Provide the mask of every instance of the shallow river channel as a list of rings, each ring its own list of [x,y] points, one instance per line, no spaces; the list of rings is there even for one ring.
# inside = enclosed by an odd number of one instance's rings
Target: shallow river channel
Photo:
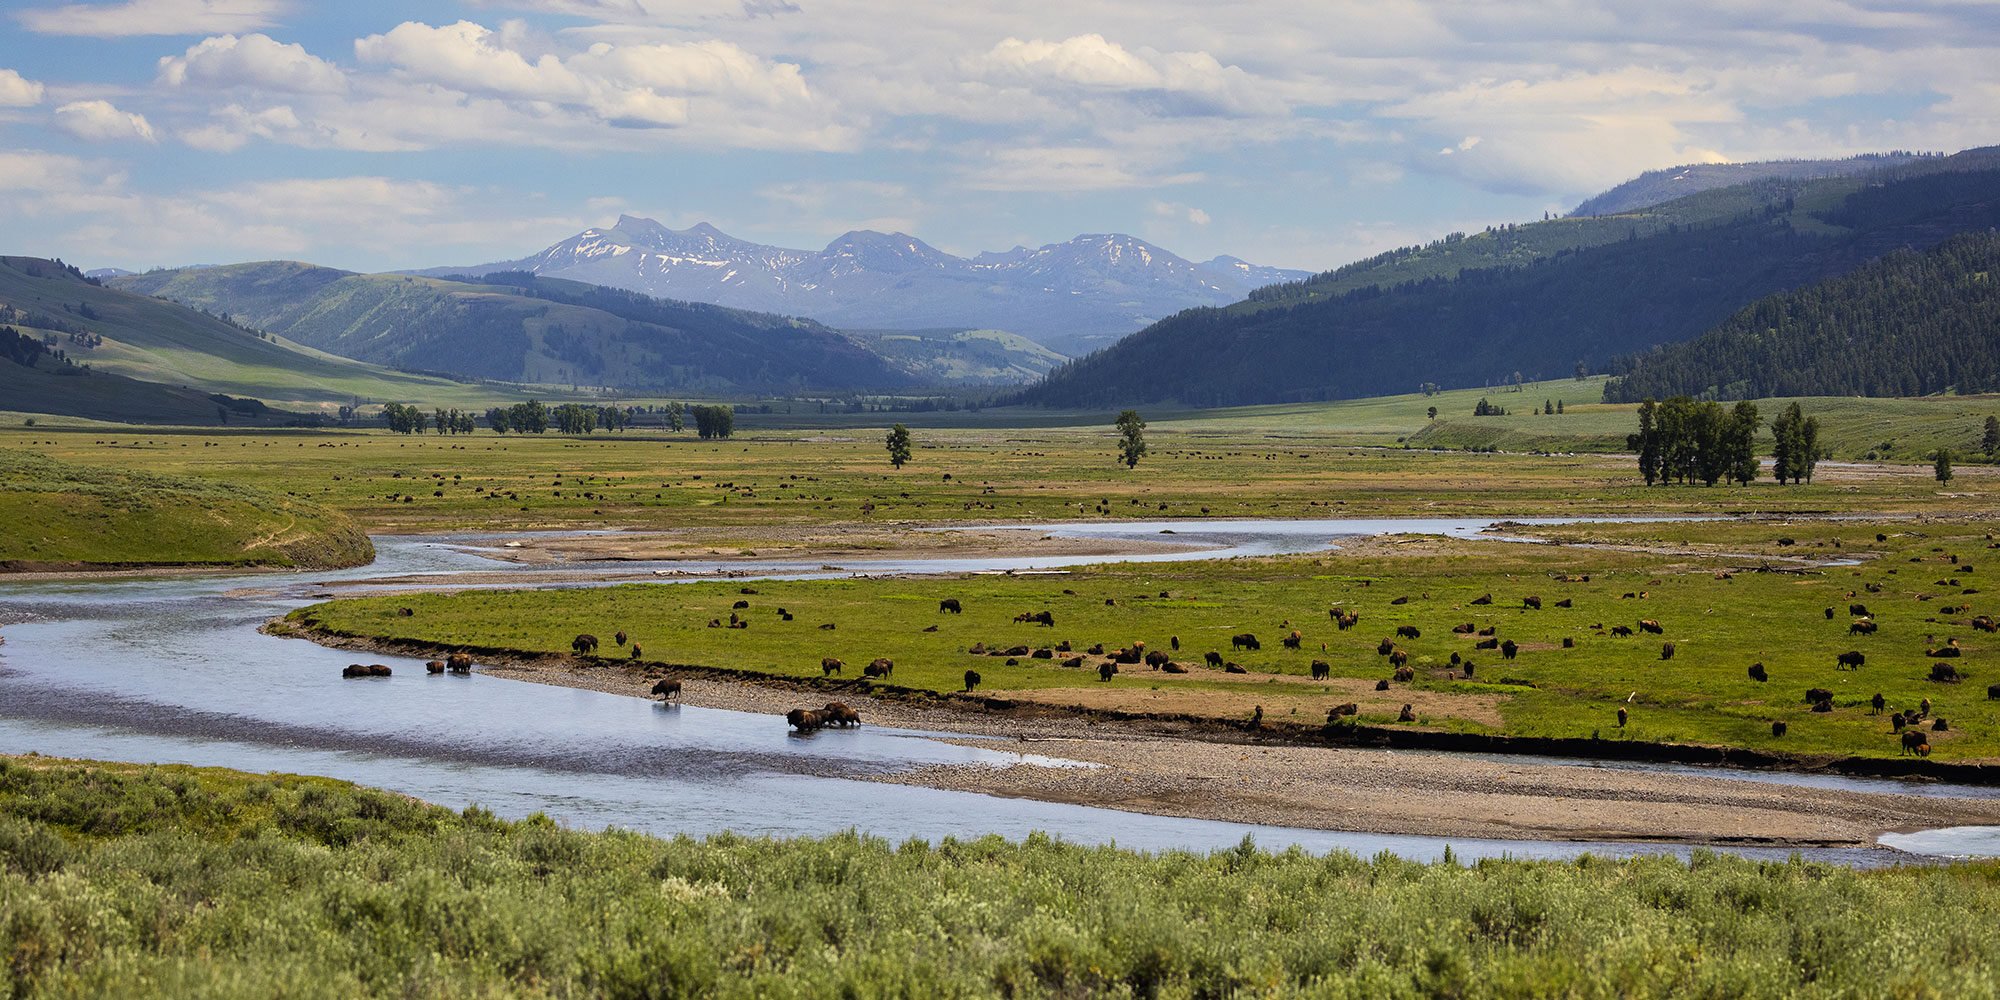
[[[356,654],[258,633],[263,621],[323,597],[328,583],[505,571],[509,586],[581,586],[586,572],[726,571],[738,578],[802,578],[864,574],[1021,571],[1105,561],[1107,557],[848,560],[838,567],[769,561],[578,564],[529,572],[483,555],[506,536],[378,536],[378,559],[365,568],[317,573],[155,577],[0,586],[0,752],[318,774],[390,789],[454,808],[476,803],[511,818],[539,811],[578,828],[617,826],[661,834],[820,835],[853,829],[895,840],[1045,832],[1069,841],[1153,849],[1230,847],[1250,833],[1259,845],[1438,858],[1448,845],[1459,858],[1686,852],[1669,846],[1516,840],[1488,841],[1319,831],[1192,820],[871,782],[866,777],[933,763],[1015,763],[1024,754],[951,745],[918,732],[869,727],[796,739],[772,716],[680,706],[489,676],[428,677],[417,660],[369,655],[396,668],[389,680],[348,684],[339,672]],[[1490,519],[1300,520],[1033,525],[1042,534],[1176,541],[1205,547],[1118,557],[1118,561],[1205,558],[1322,550],[1345,538],[1402,531],[1475,536]],[[1924,855],[2000,854],[2000,828],[1963,828],[1884,838],[1892,849],[1804,851],[1808,857],[1868,866]],[[1701,770],[1703,774],[1877,791],[1989,797],[2000,790],[1833,777]],[[1785,857],[1789,850],[1727,848],[1749,856]]]

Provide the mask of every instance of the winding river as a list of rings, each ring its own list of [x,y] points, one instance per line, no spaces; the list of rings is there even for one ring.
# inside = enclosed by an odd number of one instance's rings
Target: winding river
[[[338,673],[354,654],[257,632],[263,621],[323,597],[327,584],[491,572],[508,586],[583,586],[589,573],[726,572],[746,578],[804,578],[866,574],[1024,571],[1107,561],[1107,557],[859,560],[838,566],[767,561],[577,564],[532,571],[487,556],[499,536],[378,536],[375,564],[345,571],[0,584],[0,752],[216,766],[325,775],[394,790],[454,808],[476,803],[511,818],[538,811],[577,827],[616,826],[661,834],[822,835],[851,829],[896,840],[1047,832],[1067,841],[1151,849],[1231,847],[1248,833],[1259,845],[1439,858],[1448,846],[1459,856],[1567,857],[1581,854],[1686,853],[1674,846],[1556,841],[1486,841],[1319,831],[1173,818],[865,781],[867,777],[933,763],[1014,763],[1034,756],[941,742],[924,733],[869,727],[813,739],[794,739],[768,716],[679,706],[488,676],[430,677],[416,660],[371,656],[397,669],[387,682],[347,684]],[[1184,541],[1188,548],[1117,557],[1121,561],[1153,561],[1324,550],[1342,538],[1404,531],[1469,537],[1492,525],[1492,519],[1381,519],[1369,520],[1176,522],[1029,526],[1047,535]],[[2000,828],[1961,828],[1884,840],[1904,850],[1927,855],[2000,854]],[[1857,790],[1983,796],[1995,790],[1745,772],[1742,779],[1821,784]],[[1801,852],[1810,857],[1866,866],[1908,856],[1887,850],[1831,849]],[[1784,857],[1790,850],[1730,848],[1747,856]]]

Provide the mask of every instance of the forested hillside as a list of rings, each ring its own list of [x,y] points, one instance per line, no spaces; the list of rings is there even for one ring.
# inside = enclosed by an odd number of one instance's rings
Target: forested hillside
[[[1606,383],[1605,400],[1619,403],[1681,395],[1742,399],[1782,396],[1915,396],[1951,391],[1967,393],[2000,391],[2000,233],[1989,230],[1957,236],[1926,252],[1898,250],[1846,276],[1760,300],[1703,336],[1636,359],[1626,373]]]
[[[1732,205],[1731,213],[1700,224],[1672,223],[1648,236],[1631,223],[1623,240],[1578,250],[1560,248],[1517,266],[1479,268],[1385,287],[1368,283],[1322,299],[1315,288],[1228,309],[1189,310],[1057,371],[1022,398],[1043,405],[1173,400],[1197,406],[1311,400],[1409,391],[1424,385],[1473,386],[1604,369],[1615,359],[1695,337],[1761,297],[1842,274],[1898,247],[1928,248],[1959,232],[2000,225],[2000,156],[1985,149],[1870,173],[1793,185],[1766,182],[1703,193],[1654,213],[1685,217]],[[1515,229],[1524,241],[1554,222]]]

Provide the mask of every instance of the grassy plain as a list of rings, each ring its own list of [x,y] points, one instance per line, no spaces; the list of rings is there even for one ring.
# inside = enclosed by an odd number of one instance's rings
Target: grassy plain
[[[30,452],[0,450],[0,567],[23,570],[164,565],[187,566],[344,566],[364,563],[373,558],[373,546],[348,517],[313,503],[219,482],[57,462]]]
[[[1060,575],[776,582],[740,583],[644,584],[593,590],[411,594],[335,601],[294,612],[293,619],[340,635],[561,654],[579,632],[598,635],[613,658],[612,633],[627,631],[649,662],[726,668],[792,678],[819,678],[822,656],[844,659],[848,679],[877,656],[895,660],[894,686],[942,692],[961,690],[966,669],[980,672],[984,696],[1245,722],[1260,705],[1266,722],[1317,725],[1332,705],[1357,702],[1361,723],[1393,725],[1403,704],[1417,707],[1415,726],[1465,732],[1734,746],[1801,755],[1897,756],[1901,751],[1887,719],[1869,706],[1878,691],[1894,712],[1928,700],[1951,729],[1928,734],[1939,760],[2000,758],[2000,702],[1988,699],[1987,684],[2000,683],[2000,639],[1970,627],[1973,616],[2000,611],[1979,589],[1993,551],[1990,523],[1789,522],[1601,525],[1557,529],[1587,547],[1398,537],[1322,556],[1106,566]],[[1063,651],[1050,657],[974,655],[970,648],[1052,647],[1067,641],[1076,652],[1145,643],[1191,668],[1181,675],[1128,665],[1107,684],[1096,676],[1102,655],[1065,668]],[[1393,671],[1376,647],[1387,637],[1408,654],[1415,678],[1375,690]],[[1515,660],[1452,628],[1468,624],[1519,644]],[[1852,636],[1850,604],[1865,604],[1879,632]],[[1815,686],[1834,691],[1834,712],[1813,713],[1804,693]],[[1608,629],[1655,619],[1665,634],[1616,637]],[[1854,566],[1786,562],[1798,553],[1863,560]],[[1211,649],[1248,671],[1236,675],[1202,665]],[[1932,663],[1952,664],[1964,679],[1950,684],[1929,680]],[[1867,655],[1861,670],[1840,670],[1835,656],[1854,649]],[[1329,618],[1333,607],[1360,615],[1360,624],[1343,632]],[[1014,622],[1017,613],[1051,611],[1055,627]],[[1934,661],[1925,652],[1958,639],[1961,657]],[[1260,638],[1261,650],[1233,650],[1231,637],[1248,631]],[[735,612],[751,622],[745,629],[708,627]],[[1309,679],[1313,659],[1332,667],[1328,682]],[[963,615],[940,611],[943,598],[961,600]],[[1296,651],[1279,643],[1294,628],[1303,634]],[[1753,661],[1766,665],[1767,683],[1748,676]],[[1452,655],[1477,665],[1470,677]]]
[[[1152,855],[1031,839],[892,843],[850,835],[817,840],[696,839],[569,831],[538,817],[508,823],[476,809],[458,813],[325,779],[4,757],[0,763],[0,992],[7,997],[703,996],[738,997],[901,996],[1729,997],[1984,996],[2000,989],[1984,935],[2000,916],[2000,867],[1987,863],[1867,871],[1706,855],[1621,861],[1433,863],[1241,849]]]

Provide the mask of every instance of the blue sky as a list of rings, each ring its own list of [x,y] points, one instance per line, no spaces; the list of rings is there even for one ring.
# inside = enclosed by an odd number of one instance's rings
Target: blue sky
[[[742,238],[815,249],[847,229],[903,230],[956,253],[1057,242],[1082,232],[1131,232],[1196,260],[1225,252],[1261,263],[1318,269],[1455,230],[1537,218],[1647,169],[1694,161],[1833,156],[1890,149],[1948,151],[2000,141],[2000,4],[1985,0],[1688,0],[1684,2],[1073,0],[980,5],[831,0],[486,0],[468,3],[280,0],[10,0],[0,12],[0,250],[124,268],[289,257],[367,271],[519,256],[627,211],[680,227],[707,220]]]

